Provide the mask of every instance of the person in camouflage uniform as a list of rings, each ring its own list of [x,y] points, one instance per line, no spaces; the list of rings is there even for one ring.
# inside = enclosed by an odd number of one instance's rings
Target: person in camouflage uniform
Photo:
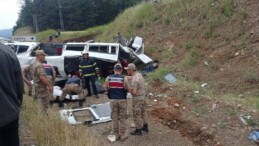
[[[28,88],[28,95],[31,96],[32,96],[32,81],[31,83],[32,78],[30,72],[30,66],[28,65],[24,65],[23,67],[22,65],[22,70],[23,80],[27,86]]]
[[[67,80],[69,81],[67,81],[65,86],[62,90],[62,93],[59,100],[59,106],[62,107],[63,107],[62,101],[64,100],[66,95],[69,94],[71,94],[71,92],[74,92],[79,95],[79,107],[82,107],[83,106],[83,102],[84,96],[82,88],[80,85],[80,81],[81,82],[79,78],[75,75],[72,76],[72,77]]]
[[[130,81],[131,93],[133,96],[132,109],[133,107],[133,118],[134,122],[136,125],[136,129],[129,134],[133,135],[142,135],[142,131],[148,132],[147,113],[146,109],[147,109],[146,97],[146,93],[144,85],[144,79],[142,75],[136,71],[136,66],[132,63],[131,63],[124,69],[126,69],[128,74],[131,77],[127,77]]]
[[[129,84],[127,79],[123,76],[121,75],[122,71],[122,67],[121,64],[116,64],[114,67],[114,75],[111,75],[107,77],[104,85],[105,88],[108,93],[108,97],[111,101],[110,100],[112,112],[111,115],[113,122],[113,131],[116,137],[116,141],[119,140],[124,141],[128,137],[126,133],[126,127],[127,107],[126,98],[127,92],[126,88],[127,90],[129,88]]]
[[[46,54],[45,53],[43,50],[37,50],[36,53],[36,58],[32,65],[31,70],[31,76],[32,74],[35,89],[35,93],[40,103],[42,112],[45,114],[47,113],[47,110],[49,102],[49,94],[53,92],[53,87],[50,83],[49,85],[48,79],[47,79],[45,70],[42,64],[42,63],[45,59]]]
[[[45,59],[42,63],[45,70],[45,71],[47,78],[48,81],[51,86],[54,86],[55,85],[56,73],[53,67],[52,65],[51,67],[50,63],[49,65]],[[50,105],[53,105],[55,99],[53,95],[53,93],[49,94],[49,99]]]

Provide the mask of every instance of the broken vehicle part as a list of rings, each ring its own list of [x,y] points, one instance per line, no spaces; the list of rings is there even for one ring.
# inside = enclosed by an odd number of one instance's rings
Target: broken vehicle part
[[[168,74],[164,77],[167,82],[172,83],[176,82],[177,80],[173,74],[170,73]]]
[[[77,109],[64,109],[59,111],[60,115],[62,120],[66,121],[70,124],[95,124],[99,123],[108,122],[112,120],[111,117],[111,111],[110,102],[106,102],[108,103],[98,104],[91,105],[90,107],[89,107]],[[87,110],[90,111],[91,115],[93,116],[93,120],[86,120],[84,119],[80,120],[75,116],[75,112],[82,112]]]

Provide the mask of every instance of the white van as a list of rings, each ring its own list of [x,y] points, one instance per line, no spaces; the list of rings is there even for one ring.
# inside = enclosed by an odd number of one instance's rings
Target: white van
[[[138,46],[138,49],[134,50],[130,48],[123,46],[118,43],[107,43],[93,42],[95,43],[87,42],[79,42],[57,43],[50,43],[28,42],[16,42],[14,43],[5,43],[14,49],[20,62],[21,66],[31,64],[35,58],[35,51],[38,49],[42,49],[48,56],[45,57],[47,62],[52,65],[56,67],[60,77],[65,77],[72,72],[79,70],[79,64],[82,57],[81,52],[85,50],[89,51],[89,57],[94,58],[98,65],[103,76],[108,76],[112,71],[114,63],[120,62],[123,66],[127,66],[127,64],[136,60],[139,59],[146,64],[153,60],[143,54],[144,50]]]

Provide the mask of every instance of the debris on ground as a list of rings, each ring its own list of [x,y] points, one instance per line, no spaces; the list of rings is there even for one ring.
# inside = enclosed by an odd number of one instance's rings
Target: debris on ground
[[[200,85],[202,86],[201,87],[203,88],[208,85],[206,84],[208,83],[204,83]]]
[[[176,82],[177,80],[175,76],[172,74],[170,73],[168,74],[164,77],[167,82],[172,83]]]

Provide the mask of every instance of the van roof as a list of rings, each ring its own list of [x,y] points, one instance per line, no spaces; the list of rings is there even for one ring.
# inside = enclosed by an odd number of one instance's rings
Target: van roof
[[[6,45],[24,45],[28,46],[35,45],[39,44],[39,42],[13,42],[9,43],[3,43]]]
[[[92,43],[86,42],[68,42],[64,44],[69,45],[89,45],[87,44],[91,45],[89,44],[94,45],[120,45],[117,43],[108,43],[96,42]]]

